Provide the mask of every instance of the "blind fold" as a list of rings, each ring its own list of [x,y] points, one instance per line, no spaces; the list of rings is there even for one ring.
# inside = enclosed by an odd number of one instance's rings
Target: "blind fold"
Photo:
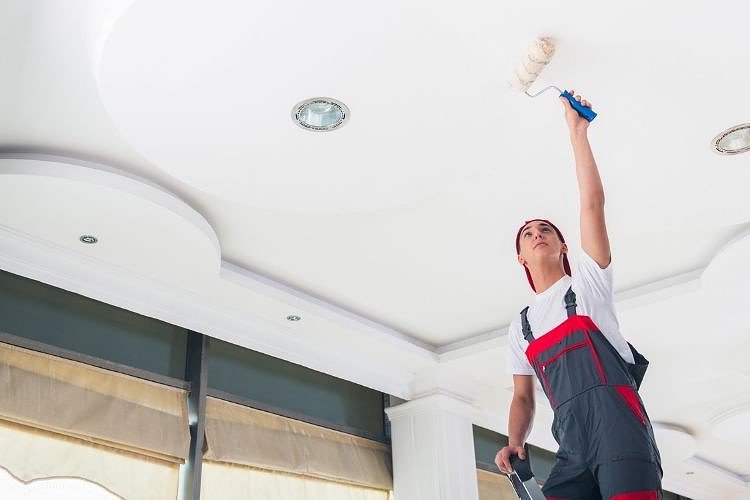
[[[203,474],[201,484],[201,500],[224,500],[269,499],[319,500],[389,500],[389,491],[369,488],[294,474],[252,468],[252,467],[208,461],[203,463]]]
[[[384,490],[392,490],[392,472],[389,447],[384,444],[243,406],[209,397],[206,406],[206,424],[205,428],[207,447],[204,458],[208,460],[326,479]]]
[[[190,439],[187,412],[186,391],[170,387],[92,366],[6,344],[0,343],[0,419],[46,430],[128,451],[132,451],[172,462],[182,462],[188,455]]]
[[[177,497],[179,466],[175,463],[156,459],[60,434],[0,420],[0,467],[7,469],[15,478],[27,483],[39,479],[73,477],[84,479],[96,483],[124,499],[153,500],[163,500]]]

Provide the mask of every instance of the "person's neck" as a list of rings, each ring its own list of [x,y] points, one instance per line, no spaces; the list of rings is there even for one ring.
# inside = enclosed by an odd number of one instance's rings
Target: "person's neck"
[[[563,269],[557,266],[553,267],[547,268],[538,268],[530,271],[536,289],[536,293],[539,294],[544,292],[560,280],[565,274]]]

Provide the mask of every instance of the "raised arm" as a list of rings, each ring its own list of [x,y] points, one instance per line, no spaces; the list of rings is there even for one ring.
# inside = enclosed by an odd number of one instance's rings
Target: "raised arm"
[[[589,122],[578,115],[565,98],[559,97],[565,109],[565,117],[570,133],[570,138],[575,160],[580,202],[580,232],[582,249],[602,268],[606,268],[611,261],[610,245],[606,228],[604,209],[604,190],[594,156],[590,146],[587,133]],[[576,95],[576,99],[586,106],[590,107],[590,102],[582,100],[580,95]],[[571,90],[571,94],[575,95],[575,91]]]
[[[535,410],[534,387],[533,375],[514,375],[514,392],[510,407],[508,431],[509,444],[498,452],[495,458],[495,463],[502,472],[511,472],[510,456],[516,454],[522,459],[526,459],[524,446],[532,427]]]

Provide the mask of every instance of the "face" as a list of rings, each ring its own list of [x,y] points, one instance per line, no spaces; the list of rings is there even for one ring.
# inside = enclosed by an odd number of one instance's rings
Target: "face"
[[[543,221],[532,221],[525,226],[521,231],[519,240],[520,248],[520,253],[518,257],[519,263],[528,265],[547,260],[559,260],[563,254],[567,252],[567,247],[559,238],[553,227],[549,224]]]

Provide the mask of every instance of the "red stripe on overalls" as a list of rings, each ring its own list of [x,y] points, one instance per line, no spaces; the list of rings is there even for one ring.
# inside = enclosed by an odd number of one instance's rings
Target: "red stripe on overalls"
[[[557,404],[550,384],[543,369],[544,366],[557,359],[562,355],[574,349],[588,345],[603,384],[607,383],[606,376],[590,336],[590,331],[599,331],[589,316],[571,315],[565,321],[547,333],[533,340],[526,349],[526,355],[530,363],[538,368],[537,372],[542,378],[548,389],[548,395],[554,407]],[[542,363],[537,359],[540,354],[555,346],[568,336],[578,331],[584,331],[585,340],[582,346],[580,342],[566,348],[551,359]]]
[[[588,316],[573,315],[549,332],[531,342],[526,350],[526,355],[529,361],[532,365],[536,365],[536,359],[541,353],[554,346],[566,337],[576,331],[583,330],[585,331],[586,340],[591,350],[598,370],[603,381],[606,385],[606,377],[602,366],[597,355],[590,337],[589,331],[598,331],[598,328]]]
[[[599,330],[588,316],[573,315],[552,330],[531,342],[526,351],[527,357],[531,363],[540,354],[558,343],[567,336],[578,330]]]
[[[649,490],[645,491],[633,492],[615,495],[616,496],[611,496],[609,500],[658,500],[658,495],[656,490]]]
[[[614,496],[610,496],[608,500],[658,500],[658,493],[654,490],[649,490],[647,491],[643,491],[620,494]],[[569,498],[557,497],[545,496],[546,500],[570,500]]]
[[[642,424],[646,424],[645,416],[641,409],[640,402],[638,397],[634,390],[631,386],[621,386],[619,385],[615,387],[618,392],[625,401]]]

